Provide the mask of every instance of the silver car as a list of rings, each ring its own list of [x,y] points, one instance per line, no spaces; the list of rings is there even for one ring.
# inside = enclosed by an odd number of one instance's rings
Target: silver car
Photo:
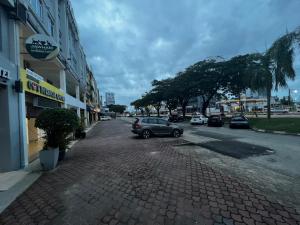
[[[176,137],[180,137],[183,133],[183,128],[177,125],[160,118],[150,117],[147,117],[143,118],[136,118],[136,119],[132,126],[132,132],[136,134],[137,134],[145,139],[147,139],[154,135],[157,136],[167,136],[165,135]]]
[[[250,127],[248,119],[244,116],[234,116],[233,118],[232,116],[229,126],[231,128],[244,128],[249,129]]]

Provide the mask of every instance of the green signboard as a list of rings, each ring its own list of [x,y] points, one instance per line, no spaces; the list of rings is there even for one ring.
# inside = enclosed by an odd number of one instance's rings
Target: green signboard
[[[58,55],[59,51],[59,47],[58,46],[51,37],[44,35],[40,34],[37,34],[33,35],[26,39],[25,46],[29,54],[34,58],[42,60],[50,60],[54,58]]]

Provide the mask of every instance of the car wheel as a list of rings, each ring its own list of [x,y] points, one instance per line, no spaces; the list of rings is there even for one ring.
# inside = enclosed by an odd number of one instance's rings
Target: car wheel
[[[177,138],[181,136],[180,131],[176,129],[173,131],[173,136]]]
[[[148,130],[144,130],[142,134],[142,137],[145,139],[149,139],[151,135],[150,131]]]

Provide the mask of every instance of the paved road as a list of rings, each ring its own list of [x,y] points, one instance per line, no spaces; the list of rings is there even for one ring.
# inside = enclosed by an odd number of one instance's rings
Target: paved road
[[[117,120],[100,123],[88,134],[87,138],[74,146],[66,161],[53,171],[46,173],[4,211],[0,216],[0,224],[56,224],[70,224],[74,225],[95,224],[140,224],[144,225],[149,224],[201,224],[205,225],[216,224],[257,224],[300,224],[300,215],[292,208],[271,200],[242,182],[210,167],[198,161],[199,155],[193,153],[183,154],[176,150],[175,146],[187,143],[183,139],[165,138],[154,138],[147,140],[140,139],[130,133],[130,124]]]
[[[244,158],[251,157],[248,160],[256,163],[264,167],[286,175],[300,178],[300,137],[298,136],[283,135],[263,133],[259,133],[251,130],[231,129],[225,127],[217,128],[202,126],[193,126],[185,124],[185,129],[189,134],[193,134],[198,136],[200,143],[201,139],[212,138],[207,141],[202,142],[203,147],[237,158]]]

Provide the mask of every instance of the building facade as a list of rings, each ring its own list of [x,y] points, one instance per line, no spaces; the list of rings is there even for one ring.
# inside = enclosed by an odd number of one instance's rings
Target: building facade
[[[1,113],[0,124],[0,171],[6,171],[15,170],[27,166],[29,162],[36,158],[43,145],[43,132],[34,126],[37,115],[45,108],[68,108],[74,110],[87,125],[89,114],[86,100],[88,69],[85,55],[79,39],[79,34],[73,11],[69,0],[5,0],[0,2],[0,66],[1,70],[0,85]]]
[[[87,86],[86,97],[86,102],[88,114],[87,120],[88,124],[91,124],[99,120],[99,114],[101,111],[101,104],[99,90],[97,86],[97,83],[95,79],[91,68],[87,67],[86,88]]]
[[[115,105],[115,97],[114,93],[110,92],[106,92],[105,95],[105,105],[107,106],[111,105]]]

